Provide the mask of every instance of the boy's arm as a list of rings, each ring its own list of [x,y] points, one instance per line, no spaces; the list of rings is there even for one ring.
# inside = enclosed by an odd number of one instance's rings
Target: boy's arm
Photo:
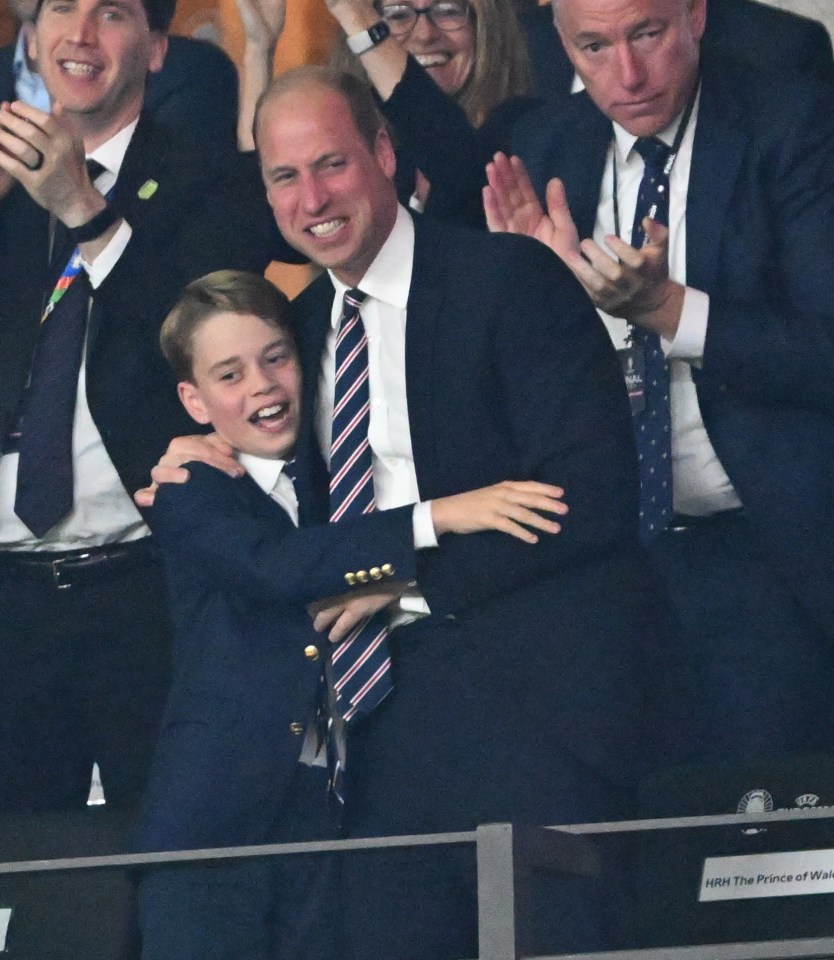
[[[364,571],[382,583],[397,580],[414,580],[416,572],[411,505],[350,520],[297,530],[289,519],[267,509],[257,512],[249,499],[251,492],[240,485],[253,483],[248,478],[234,479],[202,463],[189,463],[190,479],[186,484],[163,484],[157,493],[154,508],[154,531],[163,550],[172,563],[189,565],[190,574],[256,602],[282,600],[304,604],[348,590],[346,575]]]

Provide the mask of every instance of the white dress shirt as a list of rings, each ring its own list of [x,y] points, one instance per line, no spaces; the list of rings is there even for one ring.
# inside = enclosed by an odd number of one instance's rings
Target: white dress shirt
[[[134,540],[149,535],[149,530],[122,484],[105,448],[88,406],[86,394],[86,356],[82,356],[73,426],[74,505],[71,512],[41,539],[36,538],[14,512],[19,454],[11,453],[0,457],[0,550],[35,550],[60,551]],[[136,126],[135,120],[90,154],[89,158],[96,160],[106,168],[94,185],[104,195],[116,182],[127,148]],[[123,252],[131,236],[130,227],[124,223],[92,265],[84,264],[94,289],[104,280]]]
[[[429,502],[420,503],[409,425],[405,369],[405,343],[406,311],[414,255],[414,228],[410,215],[399,206],[395,226],[359,285],[367,297],[362,306],[361,313],[368,341],[370,412],[369,441],[372,453],[375,498],[378,509],[389,509],[414,503],[415,548],[421,549],[437,545]],[[324,347],[318,397],[317,424],[320,445],[325,461],[329,463],[335,383],[335,346],[344,293],[349,288],[331,273],[335,293],[331,317],[331,328]],[[429,613],[425,598],[410,590],[401,600],[402,609],[418,614]]]
[[[287,461],[280,459],[269,459],[246,453],[238,452],[236,456],[239,462],[261,490],[278,503],[286,512],[296,527],[298,526],[298,503],[294,485],[284,470]]]
[[[660,340],[669,363],[672,431],[673,503],[677,512],[689,515],[705,515],[741,506],[740,501],[709,440],[701,415],[690,367],[702,362],[709,310],[709,297],[705,292],[686,287],[680,326],[673,341]],[[615,233],[613,191],[614,167],[616,163],[621,238],[630,243],[638,192],[644,169],[643,160],[634,148],[637,138],[614,122],[614,137],[608,151],[597,211],[594,239],[605,251],[604,237]],[[670,277],[675,281],[686,285],[686,203],[698,107],[697,98],[670,175],[669,248]],[[625,346],[628,324],[599,310],[616,348],[621,349]],[[657,136],[669,145],[673,144],[680,122],[680,117]]]

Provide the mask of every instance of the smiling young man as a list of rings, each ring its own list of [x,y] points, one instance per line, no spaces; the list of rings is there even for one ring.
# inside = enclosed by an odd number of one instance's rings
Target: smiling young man
[[[98,761],[108,804],[132,804],[140,795],[168,679],[169,639],[159,566],[149,528],[130,498],[170,439],[189,424],[157,344],[158,328],[184,284],[210,270],[232,266],[262,271],[274,254],[274,226],[253,178],[183,145],[143,114],[144,81],[163,64],[174,0],[44,0],[38,10],[30,43],[52,100],[49,114],[17,101],[0,105],[0,269],[4,278],[0,317],[3,347],[0,359],[0,592],[5,613],[0,630],[7,663],[0,681],[0,719],[7,748],[0,760],[0,810],[77,809],[86,803],[93,761]]]
[[[705,763],[749,761],[766,782],[770,758],[831,751],[833,602],[830,581],[834,520],[830,494],[834,357],[830,333],[834,315],[834,104],[827,86],[788,80],[701,54],[706,0],[553,0],[561,40],[586,90],[529,114],[515,131],[514,149],[530,170],[530,181],[519,161],[497,156],[486,197],[491,226],[537,236],[570,267],[599,309],[622,359],[631,397],[642,478],[641,529],[678,619],[677,641],[694,663],[686,685]],[[738,798],[727,796],[708,813],[734,809]],[[796,794],[821,787],[802,780],[795,783]]]

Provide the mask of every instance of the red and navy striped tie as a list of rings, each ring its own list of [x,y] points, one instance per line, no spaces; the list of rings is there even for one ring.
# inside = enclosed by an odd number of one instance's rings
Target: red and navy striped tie
[[[376,510],[374,493],[372,456],[368,436],[370,417],[369,375],[367,339],[359,308],[365,297],[364,292],[354,289],[345,293],[336,344],[336,367],[330,465],[330,519],[332,523]],[[383,612],[361,622],[334,651],[332,658],[333,681],[340,711],[347,722],[371,712],[392,689],[391,666],[387,642],[388,616]]]

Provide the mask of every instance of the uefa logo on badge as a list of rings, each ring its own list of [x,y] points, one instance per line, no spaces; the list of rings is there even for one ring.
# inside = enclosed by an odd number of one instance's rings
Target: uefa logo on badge
[[[802,809],[807,809],[817,807],[820,798],[814,794],[808,793],[800,796],[795,799],[795,807]]]
[[[774,809],[774,801],[772,796],[766,789],[754,789],[745,794],[738,803],[737,813],[748,813],[753,814],[757,813],[770,812]]]

